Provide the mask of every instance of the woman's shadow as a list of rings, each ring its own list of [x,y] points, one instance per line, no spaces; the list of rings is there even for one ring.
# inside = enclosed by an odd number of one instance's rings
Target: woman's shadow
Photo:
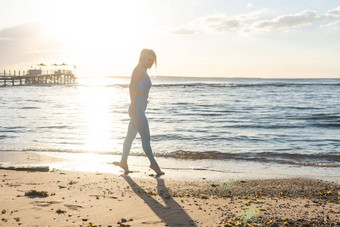
[[[196,226],[195,222],[194,222],[181,206],[172,198],[166,186],[165,187],[164,179],[156,178],[157,182],[157,191],[160,196],[163,200],[165,204],[165,206],[159,202],[151,196],[142,188],[137,184],[128,176],[122,176],[128,183],[132,189],[139,197],[145,201],[145,202],[160,219],[168,226]],[[151,223],[144,223],[147,224],[153,224]]]

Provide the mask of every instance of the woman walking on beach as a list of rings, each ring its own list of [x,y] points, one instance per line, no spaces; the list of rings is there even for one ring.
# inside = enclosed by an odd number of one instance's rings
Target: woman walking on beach
[[[150,78],[147,73],[147,69],[151,68],[153,64],[157,65],[157,59],[156,55],[154,51],[150,49],[143,49],[141,52],[138,65],[135,68],[132,74],[129,88],[131,104],[130,103],[129,112],[130,120],[128,128],[127,135],[124,142],[122,156],[119,165],[125,172],[126,175],[130,172],[128,167],[127,160],[130,150],[133,141],[138,133],[140,134],[142,142],[142,146],[144,151],[150,162],[150,168],[154,170],[159,176],[165,174],[160,169],[155,159],[151,148],[150,141],[150,134],[148,122],[145,113],[148,101],[148,94],[152,84]]]

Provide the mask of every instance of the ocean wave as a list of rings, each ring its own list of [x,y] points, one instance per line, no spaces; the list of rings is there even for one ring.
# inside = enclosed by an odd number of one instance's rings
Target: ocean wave
[[[25,100],[28,102],[42,103],[45,103],[45,101],[43,100],[29,99]]]
[[[291,165],[305,166],[320,167],[332,167],[336,168],[340,167],[340,153],[336,152],[325,153],[311,154],[305,154],[274,152],[258,152],[236,153],[228,153],[216,151],[193,151],[177,150],[177,151],[165,153],[155,153],[154,155],[157,157],[194,160],[210,159],[213,160],[224,160],[247,161],[256,162],[273,163]],[[80,150],[58,149],[47,149],[34,148],[30,149],[19,149],[15,151],[32,152],[44,152],[71,153],[76,153],[83,154],[88,153],[102,155],[121,155],[121,152],[104,151],[98,152]],[[139,153],[131,152],[130,155],[133,156],[145,156],[145,153]],[[0,151],[13,151],[13,149],[9,150],[0,150]]]
[[[253,129],[292,129],[299,128],[299,129],[307,127],[306,125],[287,125],[281,124],[275,125],[261,124],[263,125],[257,124],[237,124],[233,125],[224,125],[220,127],[225,128],[229,128],[244,129],[248,129],[246,128]]]
[[[177,158],[204,159],[212,159],[235,158],[254,158],[259,157],[278,158],[278,157],[290,159],[314,159],[318,160],[323,159],[330,161],[335,161],[340,162],[340,154],[336,153],[331,153],[307,154],[285,153],[266,152],[262,152],[258,153],[259,152],[235,153],[228,153],[216,151],[203,151],[205,152],[197,151],[190,151],[178,150],[168,154],[168,156]]]
[[[72,128],[68,125],[63,125],[57,126],[53,125],[55,126],[39,126],[36,128],[47,129],[61,129]]]
[[[321,123],[314,123],[316,124],[312,124],[310,125],[314,127],[329,128],[340,128],[340,123],[336,124],[332,123],[327,124],[323,123],[325,124]]]
[[[338,120],[340,120],[340,115],[336,115],[324,114],[314,114],[308,117],[304,117],[299,119],[306,120],[335,120],[333,119]]]
[[[20,131],[14,130],[0,130],[0,133],[17,133]]]
[[[4,127],[0,126],[0,133],[18,133],[23,132],[24,128],[25,130],[26,128],[21,126],[15,127],[16,126],[12,127]]]
[[[11,130],[14,129],[22,129],[26,127],[21,126],[16,126],[2,127],[0,125],[0,128],[3,128]]]
[[[42,109],[39,107],[21,107],[18,109]]]
[[[267,162],[271,162],[283,164],[298,165],[305,166],[328,167],[340,167],[340,155],[332,153],[330,154],[322,154],[324,153],[316,154],[305,154],[283,153],[266,152],[256,153],[252,152],[246,153],[227,153],[216,151],[207,151],[203,152],[197,151],[190,151],[179,150],[166,154],[158,154],[158,156],[169,157],[181,159],[217,159],[221,160],[226,159],[230,160],[252,161]]]

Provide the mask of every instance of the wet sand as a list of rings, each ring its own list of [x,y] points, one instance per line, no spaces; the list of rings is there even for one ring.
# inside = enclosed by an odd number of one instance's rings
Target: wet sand
[[[49,172],[8,170],[4,167],[0,171],[0,225],[9,226],[125,226],[282,226],[335,226],[340,225],[340,184],[303,178],[285,179],[255,180],[242,180],[222,182],[183,181],[152,177],[147,175],[143,178],[136,178],[133,174],[126,176],[107,173],[92,173],[54,170]]]
[[[171,158],[156,157],[160,166],[167,174],[161,178],[168,180],[184,180],[203,181],[224,182],[232,180],[269,179],[303,178],[316,179],[322,179],[326,181],[340,183],[340,177],[337,168],[333,168],[327,172],[315,172],[316,169],[305,168],[297,166],[281,165],[267,165],[262,163],[246,162],[237,162],[225,160],[186,160]],[[103,154],[89,153],[85,152],[81,153],[55,152],[15,151],[0,151],[0,170],[2,165],[6,167],[10,166],[15,167],[29,166],[34,167],[44,167],[66,171],[91,172],[109,173],[119,175],[121,174],[121,168],[116,164],[120,162],[121,155]],[[148,168],[149,164],[147,157],[129,155],[129,169],[134,171],[132,177],[139,178],[144,178],[154,172]],[[220,166],[228,166],[228,169],[221,171],[224,167]],[[213,168],[206,167],[213,164]],[[321,170],[323,168],[317,167]]]

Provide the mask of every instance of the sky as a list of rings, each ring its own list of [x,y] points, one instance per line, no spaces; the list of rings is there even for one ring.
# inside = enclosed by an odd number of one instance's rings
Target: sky
[[[26,70],[33,67],[39,68],[38,64],[43,63],[47,65],[66,63],[71,67],[75,64],[77,76],[130,76],[132,71],[138,60],[140,52],[143,48],[154,49],[158,58],[158,67],[150,70],[150,75],[176,76],[215,77],[308,78],[340,78],[340,1],[336,0],[252,0],[108,0],[97,0],[93,1],[79,0],[0,0],[0,73],[4,70]]]

